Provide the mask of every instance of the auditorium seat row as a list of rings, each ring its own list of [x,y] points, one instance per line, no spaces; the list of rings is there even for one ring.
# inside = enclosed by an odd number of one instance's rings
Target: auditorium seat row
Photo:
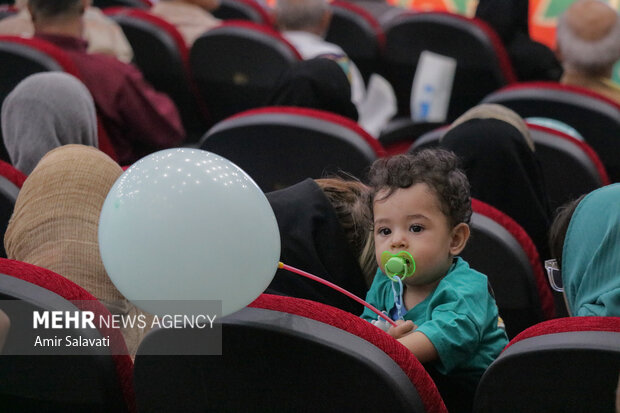
[[[0,300],[19,300],[19,305],[5,306],[13,326],[0,358],[0,404],[11,411],[82,412],[128,412],[295,411],[311,409],[332,412],[354,409],[359,411],[424,412],[447,412],[444,388],[438,388],[424,368],[410,352],[388,335],[355,315],[312,301],[282,296],[262,295],[246,308],[221,320],[223,355],[159,355],[163,346],[172,353],[185,351],[189,342],[210,344],[214,334],[207,329],[155,329],[148,333],[139,348],[134,365],[128,355],[111,356],[109,350],[101,349],[79,357],[48,354],[13,356],[7,354],[24,354],[24,341],[42,332],[32,329],[31,311],[88,309],[98,315],[110,314],[88,292],[53,272],[22,262],[0,259]],[[620,366],[620,317],[575,317],[556,319],[536,324],[515,337],[483,376],[475,397],[474,412],[585,411],[612,411]],[[117,346],[112,352],[122,352],[122,337],[117,330],[95,331],[74,326],[59,333],[97,337],[110,336]]]

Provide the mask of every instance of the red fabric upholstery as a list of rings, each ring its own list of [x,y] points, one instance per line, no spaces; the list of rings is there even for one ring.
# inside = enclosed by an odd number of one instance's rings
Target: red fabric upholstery
[[[331,4],[332,7],[336,7],[349,10],[352,12],[361,16],[367,21],[374,30],[376,34],[380,49],[384,48],[386,39],[385,38],[385,34],[379,23],[376,18],[365,9],[355,4],[344,1],[338,0],[334,0]]]
[[[251,109],[234,115],[227,119],[265,114],[275,114],[279,113],[304,116],[321,119],[338,124],[354,131],[368,143],[379,157],[387,156],[385,150],[379,142],[352,120],[339,115],[324,111],[306,108],[294,107],[274,107],[264,107],[255,109]]]
[[[308,300],[290,297],[261,294],[249,307],[266,309],[289,313],[305,317],[334,326],[364,339],[382,350],[398,364],[411,380],[418,392],[427,412],[447,412],[445,405],[434,383],[422,365],[407,349],[386,333],[355,315],[327,305]]]
[[[4,161],[0,160],[0,176],[4,177],[21,189],[22,186],[27,176],[23,173],[10,164]]]
[[[543,131],[549,133],[551,133],[561,139],[568,140],[582,149],[585,154],[592,160],[600,176],[603,186],[611,184],[611,182],[607,172],[603,164],[598,155],[590,145],[563,132],[554,129],[539,125],[531,124],[528,123],[528,128]]]
[[[604,101],[620,110],[620,104],[605,96],[588,89],[577,86],[560,84],[562,83],[543,81],[536,82],[522,82],[506,86],[499,90],[503,91],[523,89],[537,89],[535,88],[545,89],[578,93],[590,97]]]
[[[88,305],[84,304],[85,309],[104,315],[109,314],[108,310],[90,293],[78,285],[56,273],[41,267],[15,260],[0,258],[0,273],[8,275],[34,284],[53,292],[70,301],[92,301]],[[103,336],[109,336],[111,345],[117,353],[126,353],[122,355],[113,355],[117,373],[130,412],[136,412],[135,397],[133,383],[133,363],[129,355],[123,338],[119,330],[105,327],[99,330]]]
[[[555,317],[555,308],[552,294],[547,282],[540,258],[535,246],[531,239],[519,224],[506,214],[487,204],[476,199],[472,199],[472,210],[492,219],[500,224],[510,232],[519,243],[527,255],[533,271],[542,309],[544,316],[548,319]]]
[[[266,25],[263,25],[248,21],[242,20],[228,20],[223,22],[223,24],[210,30],[212,31],[227,27],[236,27],[245,28],[251,30],[257,31],[272,37],[285,44],[292,50],[295,55],[299,60],[303,60],[302,57],[293,45],[284,38],[279,32],[272,28]]]
[[[517,342],[530,338],[543,335],[577,331],[599,331],[620,332],[620,317],[569,317],[550,320],[545,321],[530,327],[520,333],[512,339],[506,348]]]

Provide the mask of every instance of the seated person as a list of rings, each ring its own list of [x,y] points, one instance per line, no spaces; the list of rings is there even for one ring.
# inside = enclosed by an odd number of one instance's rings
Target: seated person
[[[604,2],[597,0],[577,0],[559,17],[556,33],[557,51],[564,68],[564,74],[559,82],[565,84],[587,88],[610,99],[620,103],[620,87],[611,81],[613,65],[620,57],[620,19],[618,13]]]
[[[101,259],[98,241],[99,215],[108,192],[122,173],[121,167],[104,153],[93,147],[73,144],[59,147],[47,153],[28,177],[19,193],[14,210],[5,234],[4,243],[8,258],[32,264],[51,270],[81,286],[104,304],[113,315],[131,316],[143,314],[119,292],[108,276]],[[135,352],[146,330],[136,325],[121,329],[131,356]]]
[[[365,88],[363,79],[358,69],[339,46],[324,40],[330,23],[332,14],[327,0],[277,0],[274,13],[278,29],[282,32],[282,36],[294,46],[305,60],[320,57],[330,58],[338,62],[345,73],[351,84],[351,100],[357,106],[361,105],[365,95]]]
[[[449,129],[441,139],[441,147],[455,153],[460,158],[460,164],[470,183],[472,197],[493,206],[512,218],[523,228],[533,241],[541,258],[548,257],[548,242],[547,235],[551,214],[542,169],[535,152],[535,147],[527,126],[521,117],[513,111],[503,106],[495,104],[483,104],[470,109],[454,121]]]
[[[559,271],[556,275],[547,261],[546,265],[554,289],[563,291],[568,311],[571,316],[607,316],[620,317],[620,254],[618,250],[620,243],[620,209],[616,207],[620,201],[620,184],[617,183],[600,188],[569,203],[558,211],[551,227],[549,236],[551,255],[555,260]]]
[[[532,40],[529,35],[529,0],[480,0],[477,5],[475,17],[487,23],[498,35],[507,51],[515,73],[519,81],[533,81],[537,80],[558,81],[562,73],[562,67],[553,51],[543,44]]]
[[[195,40],[204,32],[220,24],[220,20],[212,16],[210,12],[218,8],[220,4],[220,0],[162,0],[157,2],[151,7],[150,12],[166,21],[176,27],[183,37],[189,49]]]
[[[308,179],[287,188],[266,194],[277,220],[281,239],[281,262],[311,273],[329,281],[360,297],[364,296],[376,271],[370,226],[370,219],[366,201],[369,187],[358,181],[335,178],[314,180]],[[308,299],[327,304],[358,315],[362,310],[362,306],[348,297],[316,281],[279,269],[266,292],[276,294]]]
[[[76,66],[82,80],[93,97],[103,126],[122,165],[128,165],[155,151],[177,146],[185,139],[185,132],[177,108],[168,96],[157,92],[146,82],[138,69],[108,56],[86,53],[86,44],[81,37],[83,25],[83,15],[89,0],[29,0],[28,6],[35,28],[35,37],[49,42],[64,50]]]
[[[476,385],[487,368],[497,357],[508,342],[505,331],[499,327],[497,305],[489,290],[487,277],[473,269],[458,255],[464,248],[470,235],[469,222],[472,213],[468,179],[457,167],[458,158],[452,153],[438,149],[429,149],[410,155],[400,155],[375,161],[370,170],[376,260],[380,267],[365,300],[387,314],[399,324],[387,331],[410,350],[427,368],[432,376],[455,379],[458,385],[443,388],[436,379],[439,389],[450,411],[471,411]],[[390,277],[386,259],[399,254],[408,255],[415,263],[413,272]],[[373,322],[378,316],[366,308],[361,317]]]
[[[131,63],[133,56],[133,51],[120,26],[106,16],[97,8],[91,6],[93,0],[90,0],[87,8],[84,14],[84,38],[88,42],[87,53],[98,53],[111,55],[126,63]],[[34,28],[30,14],[27,8],[28,0],[16,0],[15,7],[20,10],[17,14],[0,20],[0,35],[13,35],[25,37],[32,37],[34,34]]]

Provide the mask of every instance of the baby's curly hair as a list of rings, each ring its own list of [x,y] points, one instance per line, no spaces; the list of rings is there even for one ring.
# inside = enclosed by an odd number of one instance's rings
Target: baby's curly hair
[[[407,188],[418,183],[424,183],[435,192],[440,203],[440,209],[447,218],[452,228],[460,223],[469,223],[472,214],[470,188],[469,182],[466,176],[459,168],[459,159],[454,153],[441,149],[426,149],[413,154],[399,155],[380,159],[374,162],[369,173],[369,183],[372,188],[370,199],[370,207],[377,200],[385,199],[392,195],[398,188]],[[377,193],[385,189],[389,191],[380,199],[376,199]]]

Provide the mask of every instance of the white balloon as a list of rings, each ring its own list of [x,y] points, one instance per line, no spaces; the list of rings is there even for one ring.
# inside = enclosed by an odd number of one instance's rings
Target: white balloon
[[[280,236],[275,216],[263,192],[245,172],[225,158],[202,150],[181,148],[161,151],[143,158],[124,172],[111,189],[103,205],[99,223],[99,242],[102,260],[110,278],[121,293],[144,310],[156,314],[168,313],[170,304],[160,300],[222,300],[222,315],[230,314],[244,307],[261,294],[273,279],[280,255]]]

